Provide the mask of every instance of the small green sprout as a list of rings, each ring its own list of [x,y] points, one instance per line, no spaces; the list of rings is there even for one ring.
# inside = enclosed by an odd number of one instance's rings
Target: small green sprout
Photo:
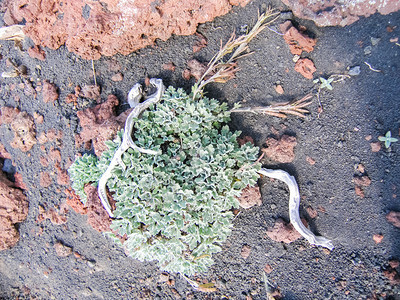
[[[391,131],[389,131],[384,135],[386,136],[380,136],[378,137],[379,141],[385,142],[385,147],[388,148],[390,147],[391,143],[397,142],[399,140],[396,138],[392,138],[391,135]]]
[[[316,83],[321,82],[319,89],[320,87],[320,89],[327,88],[328,90],[332,90],[333,88],[331,84],[335,78],[331,77],[327,79],[320,77],[319,78],[314,80],[313,82]]]

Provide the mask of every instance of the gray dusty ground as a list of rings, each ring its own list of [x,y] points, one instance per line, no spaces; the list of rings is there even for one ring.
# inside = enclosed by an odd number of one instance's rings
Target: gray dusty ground
[[[120,249],[86,223],[86,217],[70,211],[66,225],[54,225],[48,220],[38,224],[39,205],[50,207],[61,204],[65,198],[56,184],[40,189],[38,173],[46,169],[37,161],[43,153],[38,144],[26,154],[9,146],[12,135],[4,124],[0,129],[1,142],[12,156],[28,187],[29,213],[27,220],[20,225],[21,238],[16,247],[0,252],[0,298],[11,299],[156,299],[228,299],[266,299],[261,271],[267,263],[273,267],[268,279],[278,286],[285,299],[365,299],[384,292],[388,298],[399,299],[400,287],[391,285],[383,273],[390,259],[400,258],[400,230],[386,221],[385,216],[391,210],[400,211],[400,174],[400,143],[394,143],[389,151],[383,148],[377,153],[371,152],[370,143],[389,130],[397,137],[399,132],[400,47],[388,40],[400,36],[400,11],[386,16],[374,15],[344,28],[318,28],[300,20],[318,39],[316,49],[308,55],[315,63],[318,75],[326,77],[332,74],[344,73],[347,67],[361,66],[360,75],[335,84],[332,91],[322,90],[320,97],[325,110],[318,116],[316,97],[310,107],[311,113],[304,120],[293,117],[282,119],[260,115],[234,114],[231,126],[254,138],[257,145],[261,146],[274,129],[297,136],[296,157],[292,164],[271,166],[284,169],[296,176],[302,197],[301,214],[308,219],[312,231],[332,239],[336,248],[329,254],[318,248],[311,247],[303,238],[287,245],[272,241],[266,235],[266,229],[272,227],[278,217],[288,218],[288,191],[283,183],[260,179],[263,202],[262,206],[243,211],[234,222],[236,228],[221,252],[215,256],[216,264],[202,278],[216,283],[219,291],[209,294],[194,291],[182,277],[172,276],[175,282],[172,286],[159,281],[160,271],[151,263],[142,263],[131,259]],[[121,111],[127,108],[125,100],[130,87],[147,76],[162,78],[166,84],[188,89],[193,82],[183,81],[181,74],[191,57],[207,62],[218,49],[221,38],[225,42],[233,30],[254,23],[262,1],[254,1],[244,8],[236,8],[230,14],[200,26],[198,31],[208,38],[208,46],[195,54],[191,51],[196,37],[175,37],[125,57],[104,58],[94,62],[103,101],[112,92],[122,101]],[[37,99],[24,95],[18,78],[1,80],[1,106],[13,106],[32,114],[37,111],[44,116],[44,123],[36,125],[38,133],[53,128],[64,131],[62,150],[63,161],[76,155],[73,134],[80,129],[73,105],[64,103],[66,95],[72,93],[75,85],[93,84],[91,61],[83,60],[62,48],[56,51],[46,49],[47,57],[44,62],[30,58],[27,53],[16,50],[10,42],[1,42],[0,69],[5,71],[7,57],[27,66],[34,80],[48,79],[56,84],[62,93],[55,105],[43,103],[40,93]],[[237,78],[227,83],[208,87],[208,94],[231,104],[244,99],[252,106],[288,100],[303,96],[313,88],[313,83],[294,71],[293,57],[281,36],[266,29],[250,44],[254,54],[242,60]],[[355,168],[361,162],[373,183],[365,189],[365,198],[355,195],[353,179]],[[74,255],[58,257],[53,246],[59,240],[86,258],[78,260]],[[121,82],[113,82],[109,64],[113,60],[119,61],[124,78]],[[245,260],[239,253],[244,244],[251,246],[250,256]],[[318,210],[318,217],[311,220],[304,209],[309,206]],[[363,49],[371,44],[371,37],[380,39],[367,56]],[[93,106],[95,102],[79,99],[78,109]],[[175,72],[163,70],[162,65],[169,62],[176,64]],[[286,92],[279,96],[273,87],[279,81]],[[372,238],[375,233],[384,235],[382,243],[376,245]],[[306,162],[307,155],[317,161],[313,166]],[[374,73],[364,62],[381,71]],[[387,32],[387,26],[395,27],[394,32]],[[364,138],[369,135],[373,136],[370,142]]]

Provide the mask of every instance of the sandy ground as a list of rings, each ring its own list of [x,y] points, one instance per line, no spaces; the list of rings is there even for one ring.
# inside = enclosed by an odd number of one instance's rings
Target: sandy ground
[[[0,127],[1,142],[12,157],[28,188],[29,212],[27,219],[19,227],[21,238],[16,247],[0,252],[0,299],[267,299],[262,274],[266,265],[270,266],[267,279],[278,287],[284,299],[366,299],[377,295],[383,299],[399,299],[399,285],[392,284],[384,274],[391,260],[400,258],[400,229],[387,222],[385,216],[391,211],[400,211],[400,176],[399,141],[387,149],[383,145],[379,152],[372,152],[370,144],[390,130],[395,137],[399,136],[400,46],[389,40],[400,36],[400,11],[386,16],[374,15],[344,28],[316,28],[312,23],[298,20],[318,39],[314,51],[305,56],[313,60],[317,69],[314,78],[346,73],[349,67],[360,66],[360,75],[332,84],[333,90],[322,89],[319,96],[324,110],[319,114],[316,96],[309,108],[311,112],[305,119],[291,117],[284,119],[269,116],[238,113],[232,115],[231,127],[251,136],[259,147],[270,135],[287,134],[297,137],[294,162],[287,164],[279,164],[267,160],[263,161],[265,166],[284,169],[296,177],[302,197],[301,213],[313,231],[334,240],[335,249],[331,252],[310,246],[303,238],[287,245],[267,238],[266,231],[273,226],[277,218],[288,219],[288,191],[283,183],[261,178],[262,205],[241,212],[234,222],[234,230],[222,251],[215,256],[215,264],[208,273],[197,277],[206,282],[214,282],[219,290],[210,294],[194,291],[183,277],[171,274],[167,282],[153,263],[141,263],[126,256],[123,251],[87,224],[87,217],[68,210],[66,223],[58,225],[46,220],[39,222],[40,207],[57,209],[65,201],[64,186],[57,185],[54,165],[43,167],[39,157],[48,157],[51,148],[60,149],[63,166],[82,149],[75,149],[74,134],[80,130],[76,111],[97,104],[94,100],[78,98],[77,107],[65,101],[76,85],[84,86],[94,83],[91,61],[83,60],[62,47],[56,51],[46,50],[46,61],[39,61],[14,48],[12,42],[1,42],[1,71],[9,70],[5,60],[10,57],[19,64],[26,65],[33,81],[50,80],[59,88],[60,96],[56,103],[44,103],[39,92],[37,98],[26,94],[19,78],[1,79],[0,105],[16,107],[32,115],[36,112],[43,115],[44,123],[35,125],[38,133],[54,129],[63,131],[61,142],[38,143],[27,153],[9,146],[14,135],[6,124]],[[198,31],[208,39],[208,45],[199,52],[193,53],[196,36],[175,37],[127,56],[106,57],[94,62],[97,82],[101,87],[101,102],[114,93],[121,102],[120,112],[128,107],[125,99],[131,86],[137,82],[144,82],[145,76],[162,78],[166,84],[189,90],[194,81],[186,81],[181,77],[187,61],[194,57],[201,61],[208,61],[218,49],[221,39],[226,41],[232,32],[254,23],[262,1],[254,1],[244,8],[235,8],[230,14],[198,27]],[[254,53],[240,62],[237,77],[225,84],[215,84],[207,88],[209,95],[229,104],[245,100],[249,107],[301,98],[317,86],[294,70],[293,56],[280,34],[265,29],[250,45]],[[371,180],[371,185],[363,187],[364,197],[356,194],[353,178],[360,164],[364,165],[364,172]],[[53,181],[46,189],[40,185],[40,172],[48,172]],[[56,251],[59,243],[68,246],[67,250],[76,253],[65,256]],[[245,259],[240,255],[244,245],[250,246],[250,255]],[[162,66],[170,62],[176,66],[175,71],[165,70]],[[119,72],[124,75],[122,81],[112,81],[112,76]],[[278,94],[275,89],[276,84],[283,86],[284,94]],[[384,236],[379,244],[372,239],[375,234]],[[310,216],[309,206],[317,212],[317,216]],[[30,47],[29,40],[24,47]]]

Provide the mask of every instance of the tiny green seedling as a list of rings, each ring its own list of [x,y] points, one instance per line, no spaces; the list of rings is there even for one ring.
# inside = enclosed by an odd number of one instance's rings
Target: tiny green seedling
[[[385,142],[384,143],[386,148],[389,148],[391,144],[392,143],[396,142],[399,140],[396,138],[392,138],[391,135],[391,131],[389,131],[384,135],[386,136],[380,136],[378,137],[379,141]]]
[[[314,80],[313,82],[316,83],[321,82],[320,87],[318,88],[322,89],[326,88],[326,89],[330,90],[334,89],[333,88],[331,84],[335,78],[331,77],[327,79],[320,77],[319,78]]]

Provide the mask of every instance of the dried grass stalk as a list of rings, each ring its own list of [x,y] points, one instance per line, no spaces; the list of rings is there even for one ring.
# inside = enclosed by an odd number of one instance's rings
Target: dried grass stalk
[[[304,118],[306,113],[310,112],[304,108],[313,102],[311,101],[306,101],[312,98],[312,94],[309,94],[302,98],[302,99],[291,102],[287,102],[275,104],[263,107],[246,107],[242,108],[240,107],[232,109],[231,112],[242,112],[261,113],[282,118],[286,118],[288,114],[289,115],[293,115]]]
[[[237,37],[234,32],[225,45],[221,45],[219,52],[214,56],[208,64],[208,68],[194,86],[192,91],[194,99],[198,94],[202,94],[205,86],[212,82],[224,83],[235,77],[235,73],[238,71],[237,64],[237,60],[250,54],[248,45],[251,40],[277,18],[280,13],[272,9],[268,9],[267,11],[259,16],[257,21],[248,34]],[[231,54],[229,58],[224,62],[225,55]]]

